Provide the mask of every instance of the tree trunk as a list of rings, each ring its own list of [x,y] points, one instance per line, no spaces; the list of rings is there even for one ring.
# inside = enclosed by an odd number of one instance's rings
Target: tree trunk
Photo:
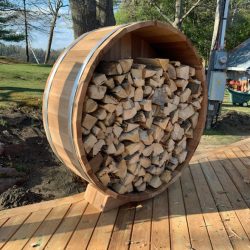
[[[55,28],[58,15],[59,8],[55,13],[53,19],[51,23],[49,35],[48,43],[45,57],[44,64],[47,64],[50,58],[50,54],[51,48],[54,32],[54,28]]]
[[[98,24],[96,18],[96,1],[92,0],[70,0],[71,13],[72,17],[74,33],[75,38],[79,37],[81,35],[98,27]]]
[[[181,19],[182,17],[182,13],[183,1],[181,0],[176,0],[175,11],[175,19],[173,25],[175,27],[180,30],[181,30],[182,23]]]
[[[97,0],[96,7],[96,11],[97,19],[99,23],[99,25],[103,27],[106,26],[111,26],[116,24],[114,15],[113,10],[113,0]]]
[[[25,39],[26,47],[25,45],[26,49],[26,61],[29,62],[29,51],[28,36],[28,25],[27,20],[26,5],[26,0],[23,0],[24,16],[25,33]]]
[[[212,39],[211,43],[210,56],[212,52],[216,47],[217,46],[216,42],[219,30],[220,20],[220,10],[222,2],[221,0],[217,0],[217,2],[215,16],[214,26]]]

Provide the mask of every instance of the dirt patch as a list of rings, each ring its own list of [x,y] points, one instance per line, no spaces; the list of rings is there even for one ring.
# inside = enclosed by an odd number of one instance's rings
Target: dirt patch
[[[235,111],[225,111],[227,112],[223,112],[219,118],[215,128],[214,129],[226,135],[244,135],[242,136],[250,135],[250,115],[247,113]]]
[[[250,116],[247,112],[229,111],[223,111],[219,117],[218,121],[214,128],[205,132],[201,139],[200,143],[195,153],[196,154],[204,153],[215,149],[222,146],[228,145],[235,142],[245,139],[250,136]]]
[[[1,184],[8,183],[4,186],[6,190],[9,184],[9,188],[0,195],[0,209],[8,208],[56,198],[62,197],[81,192],[86,188],[86,183],[69,171],[55,156],[50,148],[45,135],[42,122],[42,116],[40,111],[32,108],[24,107],[23,108],[3,110],[0,111],[0,142],[4,144],[4,153],[0,157],[0,169],[5,170],[13,168],[19,172],[24,173],[25,177],[18,184],[13,186],[15,180],[13,176],[8,177],[0,175],[0,180]],[[12,183],[9,179],[12,177]]]

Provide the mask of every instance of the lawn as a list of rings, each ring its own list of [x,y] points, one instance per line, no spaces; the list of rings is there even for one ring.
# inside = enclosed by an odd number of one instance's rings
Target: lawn
[[[9,63],[11,64],[0,64],[0,109],[1,109],[13,106],[30,106],[41,107],[42,100],[42,96],[46,81],[52,66],[39,65],[29,64]]]

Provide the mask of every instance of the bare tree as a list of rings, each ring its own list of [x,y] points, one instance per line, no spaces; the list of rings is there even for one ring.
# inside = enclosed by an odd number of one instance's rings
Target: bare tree
[[[26,56],[26,61],[29,62],[29,48],[28,33],[28,28],[27,13],[26,4],[26,0],[23,0],[23,11],[24,19],[25,35],[25,40]]]
[[[48,4],[49,10],[50,11],[49,15],[52,16],[50,24],[49,36],[48,41],[46,53],[44,61],[44,64],[47,64],[49,60],[50,56],[52,42],[54,34],[54,30],[56,26],[56,24],[59,14],[59,12],[61,8],[67,6],[63,4],[63,0],[48,0]]]
[[[182,20],[181,22],[182,15],[183,3],[183,1],[181,0],[176,0],[175,7],[175,19],[173,23],[173,26],[179,29],[180,31],[181,29]]]
[[[172,20],[165,14],[164,15],[164,11],[161,9],[156,0],[148,0],[150,4],[152,4],[161,16],[168,22],[172,24],[172,25],[180,30],[181,30],[183,20],[200,4],[201,0],[197,0],[197,2],[195,2],[183,15],[183,7],[185,0],[176,0],[175,3],[175,17],[174,21],[170,21]]]

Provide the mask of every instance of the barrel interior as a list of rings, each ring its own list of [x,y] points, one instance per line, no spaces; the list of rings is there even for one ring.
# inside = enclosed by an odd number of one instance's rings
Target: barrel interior
[[[165,25],[159,25],[155,26],[150,25],[145,27],[139,28],[132,30],[127,30],[112,38],[110,40],[107,45],[98,52],[85,79],[88,84],[94,71],[99,62],[103,60],[109,61],[128,58],[148,57],[149,58],[167,58],[174,61],[179,61],[183,64],[186,64],[195,68],[196,70],[196,78],[201,81],[203,88],[203,95],[206,96],[206,90],[202,65],[198,55],[188,39],[181,33],[169,26]],[[194,131],[194,138],[188,140],[188,154],[185,162],[178,166],[171,182],[163,185],[158,190],[148,190],[142,193],[119,195],[103,186],[92,171],[90,166],[87,161],[82,141],[81,128],[81,120],[79,120],[79,115],[81,117],[84,98],[86,94],[87,87],[85,85],[80,91],[80,96],[77,107],[77,116],[75,116],[77,138],[78,152],[80,152],[81,158],[82,161],[88,170],[88,174],[91,178],[95,185],[106,192],[110,193],[113,197],[115,195],[119,198],[127,198],[131,200],[141,200],[152,197],[160,193],[179,177],[180,173],[190,160],[198,144],[203,131],[206,112],[206,98],[204,98],[197,126]]]
[[[126,34],[113,44],[111,48],[107,51],[103,57],[103,60],[116,60],[126,58],[148,57],[152,57],[167,58],[171,60],[180,61],[185,64],[195,67],[200,63],[190,43],[185,36],[180,33],[173,30],[167,30],[166,28],[154,27],[145,27],[131,32]]]

